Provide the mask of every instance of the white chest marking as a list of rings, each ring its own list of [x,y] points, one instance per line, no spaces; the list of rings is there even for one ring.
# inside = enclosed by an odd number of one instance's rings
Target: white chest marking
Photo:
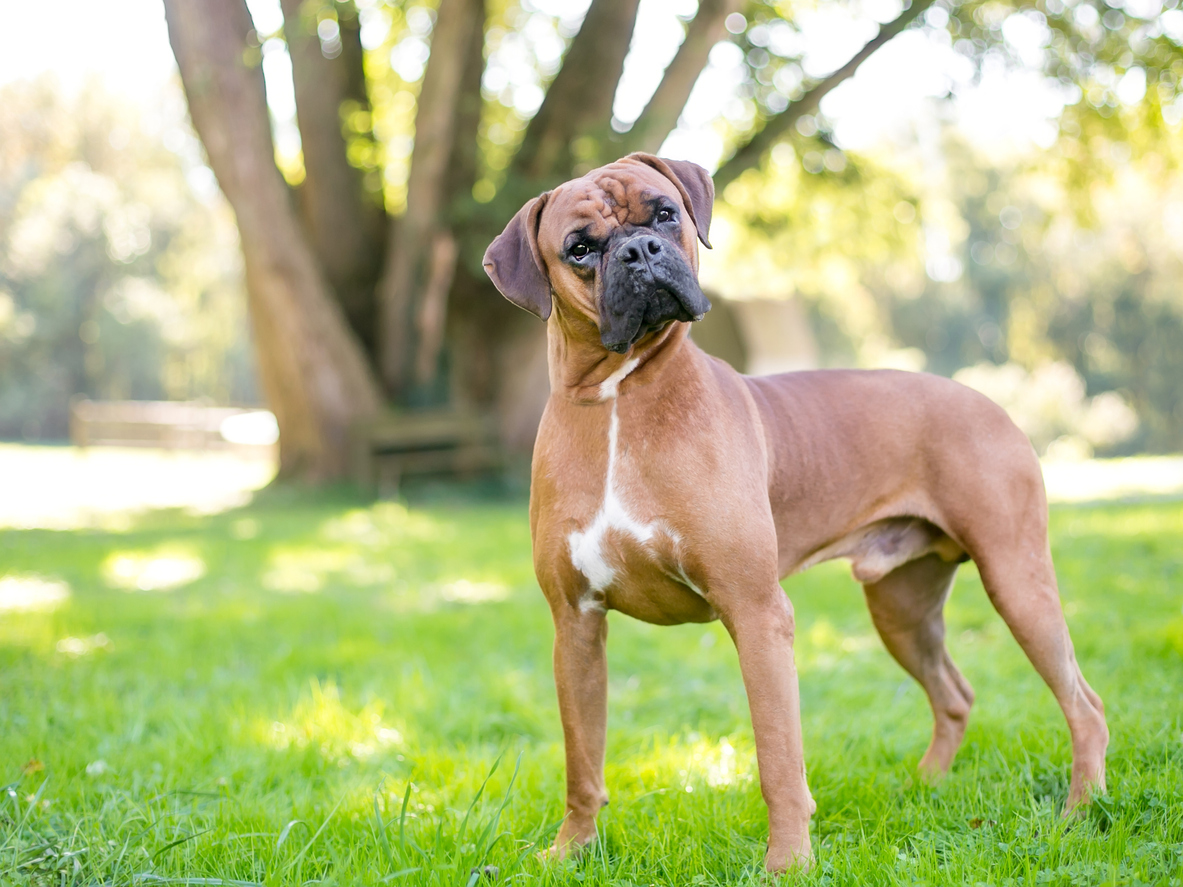
[[[632,358],[623,364],[599,385],[599,391],[600,400],[605,401],[616,398],[620,384],[637,366],[640,358]],[[615,418],[615,406],[613,415]]]
[[[648,543],[655,536],[655,525],[642,523],[629,513],[618,492],[616,475],[618,458],[619,419],[616,402],[613,402],[609,428],[608,457],[604,494],[601,506],[589,525],[582,531],[574,531],[567,536],[572,565],[587,577],[592,593],[600,593],[614,581],[615,572],[607,560],[605,548],[605,537],[608,530],[613,529],[626,534],[642,544]],[[613,388],[620,383],[616,378]]]
[[[608,561],[605,548],[605,540],[608,530],[617,530],[632,537],[642,545],[650,541],[656,530],[654,524],[643,524],[628,512],[616,486],[616,465],[619,459],[620,417],[616,411],[616,392],[624,378],[636,368],[637,360],[633,357],[600,384],[600,400],[612,402],[612,416],[608,421],[608,469],[603,486],[603,500],[591,523],[581,531],[575,530],[566,538],[571,554],[571,564],[587,578],[592,594],[598,594],[612,583],[617,574]]]

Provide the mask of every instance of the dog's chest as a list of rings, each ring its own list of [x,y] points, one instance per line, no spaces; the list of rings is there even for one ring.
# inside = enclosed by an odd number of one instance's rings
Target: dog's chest
[[[586,579],[587,587],[580,606],[617,609],[646,621],[664,622],[699,621],[711,616],[702,593],[687,577],[683,568],[684,542],[677,532],[658,514],[644,482],[645,467],[632,458],[624,442],[617,400],[613,397],[607,437],[607,461],[598,508],[590,518],[583,518],[566,536],[567,553],[573,567]]]

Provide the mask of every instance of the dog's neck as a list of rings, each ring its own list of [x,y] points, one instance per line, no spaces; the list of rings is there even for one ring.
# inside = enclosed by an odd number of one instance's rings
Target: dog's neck
[[[595,404],[608,402],[616,397],[625,378],[654,361],[663,362],[675,356],[687,339],[690,323],[672,322],[660,330],[645,336],[622,355],[609,351],[600,343],[600,331],[592,320],[556,299],[553,312],[548,325],[548,364],[552,395],[580,404]]]

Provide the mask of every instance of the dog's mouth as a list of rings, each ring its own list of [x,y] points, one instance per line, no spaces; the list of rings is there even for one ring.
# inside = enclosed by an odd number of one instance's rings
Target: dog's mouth
[[[641,339],[675,321],[690,322],[701,320],[711,307],[689,266],[677,251],[665,248],[645,261],[626,263],[608,259],[600,305],[601,343],[610,351],[624,353]]]

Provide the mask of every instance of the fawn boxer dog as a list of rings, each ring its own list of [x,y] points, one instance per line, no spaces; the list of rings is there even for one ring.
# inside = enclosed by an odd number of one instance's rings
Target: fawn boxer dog
[[[635,153],[528,201],[486,251],[483,266],[503,296],[547,321],[550,394],[534,449],[530,509],[535,569],[555,623],[554,669],[566,750],[566,817],[549,854],[560,859],[596,838],[596,812],[608,802],[603,772],[606,738],[606,613],[612,609],[658,625],[722,620],[736,646],[751,711],[761,789],[769,812],[768,870],[810,864],[809,817],[817,809],[806,782],[794,654],[794,613],[779,580],[826,559],[849,558],[876,628],[891,655],[925,688],[935,718],[931,742],[918,766],[928,778],[945,774],[963,738],[974,694],[945,649],[943,608],[959,563],[973,558],[991,601],[1061,706],[1071,734],[1073,763],[1066,809],[1074,809],[1103,787],[1108,733],[1101,700],[1082,677],[1063,616],[1047,536],[1047,507],[1040,467],[1026,436],[988,398],[942,377],[891,371],[817,371],[748,378],[696,348],[687,331],[710,307],[697,282],[698,240],[707,247],[714,191],[708,172],[696,165]]]

